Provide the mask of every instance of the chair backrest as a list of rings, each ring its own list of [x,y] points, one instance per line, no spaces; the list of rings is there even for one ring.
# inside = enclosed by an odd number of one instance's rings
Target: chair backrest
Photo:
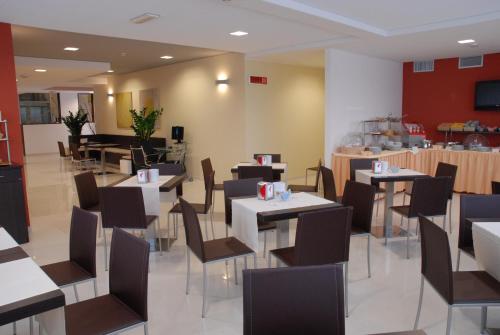
[[[149,155],[152,154],[158,154],[158,153],[154,148],[153,144],[149,141],[145,141],[141,143],[141,146],[145,154]]]
[[[255,158],[256,160],[258,156],[265,155],[271,155],[272,163],[281,163],[281,154],[277,154],[261,153],[257,153],[253,155],[254,160]]]
[[[94,208],[99,208],[99,193],[95,177],[93,172],[89,171],[74,176],[75,184],[79,200],[80,208],[87,210]]]
[[[352,216],[352,207],[339,207],[334,208],[299,214],[297,226],[295,246],[295,260],[297,265],[301,266],[331,264],[348,261],[351,232]]]
[[[492,194],[500,194],[500,182],[494,181],[492,181]]]
[[[75,143],[70,143],[69,145],[71,154],[73,159],[73,160],[78,161],[82,160],[82,158],[78,149],[79,149],[79,146]]]
[[[372,162],[378,160],[376,159],[363,159],[359,158],[361,159],[351,159],[350,162],[350,180],[355,181],[355,174],[356,170],[367,170],[372,168]]]
[[[458,241],[458,247],[461,249],[473,247],[472,226],[467,223],[466,219],[473,218],[500,218],[500,194],[496,195],[478,195],[464,194],[460,196],[459,232]]]
[[[421,231],[421,250],[422,258],[421,273],[434,288],[449,304],[453,304],[453,278],[451,258],[448,236],[445,230],[442,229],[431,221],[423,216],[419,216],[420,227]]]
[[[109,292],[120,300],[140,316],[143,321],[148,321],[147,297],[148,293],[149,244],[149,243],[118,228],[114,228],[113,233],[110,250],[109,285]]]
[[[157,164],[152,164],[151,167],[153,169],[158,169],[160,175],[171,175],[169,176],[176,175],[182,175],[184,172],[184,168],[182,164],[166,163],[161,163]]]
[[[73,207],[70,231],[70,260],[76,263],[81,267],[92,275],[92,277],[96,278],[96,236],[98,216],[75,206]]]
[[[436,171],[435,176],[438,177],[446,176],[451,177],[451,180],[449,184],[449,188],[448,199],[452,199],[453,195],[453,191],[456,177],[458,167],[456,165],[448,164],[443,162],[439,162]]]
[[[63,142],[59,141],[56,143],[58,144],[58,148],[60,156],[61,157],[65,158],[67,156],[65,148]]]
[[[252,196],[256,196],[257,192],[257,183],[263,180],[261,178],[252,178],[248,179],[234,180],[223,181],[224,192],[225,212],[225,224],[232,224],[232,214],[231,197]]]
[[[205,189],[207,188],[210,174],[211,173],[214,171],[212,166],[210,158],[206,158],[201,161],[202,170],[204,179]]]
[[[446,215],[447,209],[447,204],[451,177],[423,177],[421,178],[416,178],[413,183],[412,190],[412,194],[410,202],[409,217],[415,218],[420,214],[427,216],[437,216]]]
[[[344,335],[345,331],[343,274],[342,265],[333,265],[243,270],[243,335],[284,335],[297,334],[320,335]]]
[[[100,190],[100,201],[102,222],[103,228],[112,228],[116,227],[128,229],[130,228],[141,229],[146,229],[147,227],[146,217],[143,197],[141,187],[116,187],[102,187]]]
[[[238,169],[238,179],[261,178],[265,181],[268,182],[273,182],[273,174],[272,167],[270,166],[239,166]]]
[[[147,166],[146,162],[145,153],[142,147],[131,147],[130,150],[131,150],[131,154],[132,160],[135,166],[140,168],[141,167]]]
[[[199,220],[196,212],[192,206],[186,201],[181,197],[179,199],[181,206],[186,238],[186,244],[194,254],[198,257],[200,261],[204,262],[205,260],[204,242],[199,223]]]
[[[375,186],[350,180],[346,182],[342,199],[342,204],[345,206],[349,206],[353,208],[352,223],[352,227],[355,227],[367,233],[371,233],[371,228],[376,188]]]
[[[332,170],[323,166],[320,167],[323,184],[324,198],[333,201],[337,202],[337,198],[335,182],[333,172]]]
[[[319,159],[316,172],[315,185],[314,183],[315,188],[315,192],[318,192],[319,188],[319,182],[321,171],[322,161],[323,160]]]

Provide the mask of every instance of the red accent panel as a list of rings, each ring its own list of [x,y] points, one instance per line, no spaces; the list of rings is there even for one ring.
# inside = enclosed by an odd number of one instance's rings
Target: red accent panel
[[[22,132],[20,116],[17,89],[15,68],[12,39],[11,26],[12,25],[0,22],[0,67],[1,71],[0,80],[0,111],[2,111],[2,119],[6,119],[8,123],[9,139],[12,162],[21,165],[24,163],[23,151]],[[0,145],[0,158],[6,162],[7,156],[6,143],[2,142]],[[23,183],[25,199],[27,205],[25,178],[23,168]],[[29,216],[28,209],[26,206],[27,220],[29,224]]]
[[[250,76],[249,81],[250,83],[255,84],[260,84],[267,85],[267,77],[259,76]]]
[[[458,58],[442,59],[435,61],[435,71],[427,73],[413,73],[413,62],[404,63],[403,72],[403,115],[407,115],[405,120],[411,122],[418,122],[424,125],[428,137],[434,141],[444,141],[444,134],[436,131],[438,124],[446,122],[465,122],[469,120],[479,120],[486,125],[495,126],[500,126],[500,112],[490,111],[474,111],[475,82],[485,80],[500,80],[500,53],[485,55],[483,61],[484,66],[480,68],[458,69]],[[500,146],[500,135],[487,135],[491,145]],[[465,135],[454,135],[454,140],[462,141]]]

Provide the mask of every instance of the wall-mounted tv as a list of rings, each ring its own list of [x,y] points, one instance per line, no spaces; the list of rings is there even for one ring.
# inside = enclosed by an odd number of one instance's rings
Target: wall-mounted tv
[[[492,81],[484,81],[476,82],[475,93],[475,110],[492,111],[500,111],[500,80],[496,80]]]

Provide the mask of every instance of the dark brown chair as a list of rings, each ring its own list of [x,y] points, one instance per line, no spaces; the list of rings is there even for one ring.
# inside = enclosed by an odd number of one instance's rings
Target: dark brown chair
[[[57,286],[62,287],[73,285],[76,301],[79,301],[79,298],[76,285],[88,281],[93,281],[95,295],[97,298],[96,269],[96,237],[97,223],[98,219],[96,215],[77,207],[73,207],[70,231],[69,250],[69,260],[45,265],[40,268],[48,275]]]
[[[340,200],[337,196],[334,176],[332,170],[323,166],[320,167],[321,173],[321,177],[323,182],[323,186],[324,198],[328,200],[336,202]]]
[[[152,161],[148,160],[148,158],[142,146],[140,147],[130,147],[131,153],[132,162],[136,171],[140,169],[146,169],[150,168],[152,163],[158,163],[158,161]]]
[[[210,158],[207,158],[201,161],[201,162],[204,181],[205,189],[207,189],[210,176],[210,174],[213,172],[215,176],[215,172],[212,166]],[[214,180],[213,191],[214,193],[212,197],[213,201],[212,208],[211,206],[212,216],[215,209],[215,204],[216,196],[215,191],[223,191],[223,184],[219,184],[215,183],[215,178],[214,176]]]
[[[194,207],[182,198],[180,198],[180,204],[182,211],[187,247],[187,267],[186,294],[189,294],[190,268],[190,255],[191,251],[203,264],[203,290],[202,319],[206,314],[206,300],[207,278],[207,264],[234,259],[235,282],[237,285],[237,267],[236,258],[243,257],[245,262],[245,270],[247,265],[246,256],[253,255],[254,259],[254,267],[256,267],[256,253],[239,240],[234,237],[215,239],[208,241],[203,241],[202,235],[197,214],[198,214]]]
[[[63,142],[59,141],[57,142],[58,146],[59,153],[61,158],[67,158],[71,157],[71,153],[67,152],[65,147],[64,146]]]
[[[154,224],[156,240],[160,238],[159,231],[159,220],[158,216],[152,215],[146,215],[143,196],[141,187],[121,187],[115,186],[113,187],[102,187],[100,193],[101,213],[103,230],[104,246],[105,269],[108,270],[107,253],[107,246],[106,229],[117,227],[124,229],[141,230],[145,231],[152,224]],[[160,255],[162,251],[161,241],[159,241]]]
[[[271,166],[239,166],[238,169],[238,179],[260,178],[264,181],[268,182],[272,182],[274,181],[273,176],[273,171]]]
[[[145,335],[148,335],[148,317],[147,302],[148,290],[149,244],[145,241],[138,238],[118,228],[114,228],[111,245],[109,280],[109,294],[70,305],[65,306],[66,335],[90,335],[117,334],[126,329],[143,326]]]
[[[318,173],[320,173],[320,166],[322,165],[322,161],[320,157],[319,163],[320,161],[319,166],[315,166],[306,168],[305,179],[305,184],[308,185],[308,172],[310,171]]]
[[[345,287],[346,317],[348,314],[348,270],[349,252],[352,218],[352,207],[339,207],[334,208],[299,214],[298,219],[295,242],[295,246],[271,250],[268,257],[268,266],[271,267],[271,255],[272,255],[287,266],[304,266],[342,263],[345,268]]]
[[[344,192],[342,199],[342,204],[353,208],[351,234],[351,236],[367,236],[367,255],[368,277],[371,278],[371,254],[370,249],[371,233],[371,229],[374,203],[376,191],[376,187],[375,186],[353,181],[346,181]]]
[[[373,161],[377,161],[379,159],[372,158],[374,159],[363,158],[359,158],[361,159],[351,159],[349,163],[350,167],[350,180],[355,181],[356,179],[356,170],[368,170],[372,169],[372,163]],[[378,197],[376,205],[376,217],[378,217],[380,202],[381,194],[385,194],[386,190],[378,186],[376,186],[376,193]]]
[[[464,253],[470,257],[475,258],[471,223],[468,219],[474,218],[477,219],[500,218],[500,195],[464,195],[466,194],[460,196],[459,234],[458,239],[458,253],[457,258],[456,271],[459,271],[461,253]]]
[[[272,163],[281,163],[281,154],[277,154],[259,153],[255,153],[253,156],[254,159],[257,159],[258,156],[265,155],[270,155],[271,157]]]
[[[81,169],[80,170],[86,166],[90,165],[92,169],[96,167],[96,160],[93,158],[85,158],[81,156],[78,145],[75,143],[70,143],[69,145],[71,154],[72,156],[72,163],[77,166],[77,169]]]
[[[454,186],[458,167],[455,165],[449,164],[442,162],[438,162],[437,169],[436,167],[435,177],[451,177],[451,181],[449,185],[449,191],[448,198],[451,204],[448,206],[449,212],[448,218],[449,220],[449,226],[450,234],[452,231],[452,216],[453,194]],[[410,181],[405,183],[405,191],[403,194],[403,204],[405,203],[406,195],[411,195],[412,191],[412,186],[413,182]]]
[[[204,215],[205,235],[206,239],[209,240],[208,233],[207,217],[210,216],[210,220],[212,233],[212,239],[215,239],[215,234],[213,220],[213,211],[211,211],[213,197],[213,193],[214,177],[215,173],[213,170],[209,177],[207,187],[205,190],[205,203],[192,203],[191,206],[193,207],[197,214],[201,214]],[[178,221],[178,215],[182,214],[182,208],[179,202],[172,207],[167,216],[167,236],[170,237],[170,215],[174,215],[174,231],[177,231]],[[170,246],[168,244],[168,249]],[[174,235],[177,236],[177,234]]]
[[[321,159],[320,159],[317,166],[315,184],[313,185],[307,185],[307,181],[306,180],[306,185],[289,185],[289,189],[293,192],[318,192],[319,188],[319,183],[321,163]]]
[[[408,260],[409,258],[410,219],[417,218],[421,214],[427,217],[433,217],[443,216],[443,230],[445,230],[448,197],[449,191],[449,185],[451,181],[451,177],[423,177],[421,178],[417,178],[413,183],[410,205],[394,206],[389,209],[401,216],[401,221],[403,221],[403,217],[407,218],[407,256]]]
[[[449,335],[451,331],[452,311],[453,307],[481,307],[482,311],[481,316],[481,334],[486,326],[487,306],[498,306],[500,303],[500,282],[484,271],[473,271],[453,272],[452,267],[450,250],[448,237],[447,233],[425,217],[421,216],[419,218],[422,239],[421,243],[422,263],[421,272],[422,274],[419,303],[414,328],[417,329],[422,305],[425,279],[432,286],[445,301],[448,305],[448,313],[446,334]]]
[[[101,215],[101,212],[99,200],[99,190],[93,172],[89,171],[74,176],[75,184],[79,200],[80,208],[94,213],[99,216]],[[102,229],[102,224],[98,223],[98,235],[100,238]]]
[[[494,181],[492,181],[492,194],[500,194],[500,182]]]
[[[297,334],[320,335],[345,335],[345,328],[343,290],[343,277],[342,264],[334,265],[308,266],[301,267],[270,269],[249,270],[243,271],[243,335],[284,335]]]
[[[260,178],[250,178],[252,179],[231,180],[223,182],[224,189],[225,211],[226,237],[228,237],[228,227],[232,225],[232,213],[231,198],[236,197],[246,197],[255,196],[257,191],[257,183],[263,180]],[[267,232],[276,229],[276,223],[258,223],[258,231],[264,233],[264,258],[267,250]]]

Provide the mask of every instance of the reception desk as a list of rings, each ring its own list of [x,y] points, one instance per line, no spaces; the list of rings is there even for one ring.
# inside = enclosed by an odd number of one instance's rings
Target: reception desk
[[[457,165],[458,169],[454,189],[455,192],[460,192],[480,194],[491,194],[491,180],[500,181],[500,153],[469,151],[455,151],[440,149],[420,149],[417,154],[409,150],[393,151],[384,151],[378,155],[365,156],[336,153],[332,154],[332,169],[334,173],[336,184],[337,194],[343,194],[344,185],[350,174],[349,165],[350,160],[356,158],[365,158],[385,160],[389,161],[389,165],[395,165],[404,168],[409,168],[430,175],[434,175],[438,163],[441,162]],[[405,187],[402,183],[396,186],[395,191],[400,191]]]

